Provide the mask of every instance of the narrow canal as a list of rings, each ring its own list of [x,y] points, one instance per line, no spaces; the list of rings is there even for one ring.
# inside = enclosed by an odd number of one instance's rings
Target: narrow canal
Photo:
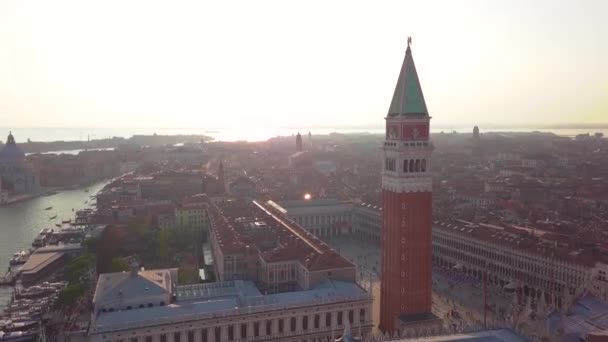
[[[100,190],[106,182],[102,181],[83,188],[62,191],[54,195],[40,197],[9,205],[0,207],[0,275],[4,274],[9,266],[9,262],[13,254],[20,251],[29,249],[33,240],[43,228],[55,228],[55,224],[64,220],[73,219],[76,211],[89,206],[90,198]],[[0,287],[0,312],[4,308],[12,293],[12,287]]]

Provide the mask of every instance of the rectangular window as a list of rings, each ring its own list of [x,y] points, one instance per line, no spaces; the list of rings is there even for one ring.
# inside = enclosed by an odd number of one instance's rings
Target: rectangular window
[[[308,328],[308,316],[303,316],[302,319],[302,328],[303,330],[307,330]]]
[[[247,336],[247,325],[245,324],[241,324],[241,338],[246,338]]]
[[[166,334],[161,334],[160,337],[160,342],[167,342],[167,338]]]
[[[188,342],[194,342],[194,331],[190,330],[187,334]]]
[[[320,328],[320,315],[316,314],[314,317],[314,328],[316,329]]]
[[[254,330],[254,336],[257,337],[260,335],[259,332],[260,328],[259,330],[259,324],[260,326],[259,322],[254,322],[253,326]]]
[[[272,327],[272,322],[271,320],[267,320],[266,323],[266,335],[270,335],[272,330],[271,331]]]
[[[221,327],[215,327],[214,331],[215,341],[216,342],[221,342]]]
[[[146,336],[145,338],[145,342],[152,342],[152,336]]]
[[[325,318],[325,327],[330,327],[332,326],[331,319],[331,313],[326,313]]]
[[[342,325],[343,324],[342,320],[342,316],[343,316],[341,311],[339,311],[337,315],[337,322],[338,326]]]
[[[278,322],[279,328],[278,326],[279,333],[283,333],[284,331],[284,324],[283,319],[279,319]]]
[[[208,342],[208,341],[207,337],[208,333],[206,328],[202,329],[201,330],[201,342]],[[151,340],[150,342],[152,342]]]
[[[180,342],[181,340],[181,333],[179,332],[175,332],[174,335],[174,342]]]
[[[348,315],[349,323],[352,324],[354,323],[354,312],[353,310],[349,310]]]
[[[296,319],[295,317],[291,317],[290,322],[290,331],[293,332],[296,330]]]
[[[131,342],[138,342],[138,338],[137,337],[133,337],[132,339],[131,337]]]
[[[386,158],[385,163],[385,170],[390,171],[395,171],[396,169],[396,160],[393,158]]]
[[[361,323],[365,322],[365,316],[366,310],[362,308],[363,309],[360,309],[359,315],[360,321]]]

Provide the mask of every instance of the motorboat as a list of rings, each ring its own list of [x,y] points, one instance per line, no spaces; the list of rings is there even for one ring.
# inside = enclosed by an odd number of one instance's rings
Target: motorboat
[[[49,220],[52,220],[57,218],[57,215],[53,215],[55,216],[49,217]]]
[[[52,209],[54,207],[50,206],[48,207],[46,207],[45,210],[47,210],[47,211]]]
[[[21,251],[19,252],[14,254],[9,263],[11,265],[17,265],[24,264],[27,260],[30,254],[25,251]]]

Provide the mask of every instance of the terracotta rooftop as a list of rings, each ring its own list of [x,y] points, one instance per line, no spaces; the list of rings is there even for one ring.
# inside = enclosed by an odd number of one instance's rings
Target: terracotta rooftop
[[[264,261],[268,263],[276,262],[299,261],[311,271],[349,267],[355,266],[318,238],[288,218],[269,204],[256,201],[232,200],[227,200],[211,205],[209,210],[214,234],[224,254],[248,254],[255,253]]]

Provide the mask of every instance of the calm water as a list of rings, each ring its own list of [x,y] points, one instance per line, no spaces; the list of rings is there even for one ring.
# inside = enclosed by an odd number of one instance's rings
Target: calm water
[[[71,219],[75,216],[72,207],[76,210],[89,206],[83,202],[88,200],[102,188],[105,182],[99,182],[87,187],[90,191],[85,193],[84,189],[62,191],[54,195],[40,197],[6,206],[0,207],[0,273],[4,274],[8,267],[10,258],[16,252],[30,248],[33,240],[42,228],[54,228],[55,223],[61,223],[62,219]],[[11,294],[11,287],[0,287],[0,309],[4,307]],[[49,220],[53,215],[57,215],[57,219]],[[46,207],[54,207],[47,211]]]

